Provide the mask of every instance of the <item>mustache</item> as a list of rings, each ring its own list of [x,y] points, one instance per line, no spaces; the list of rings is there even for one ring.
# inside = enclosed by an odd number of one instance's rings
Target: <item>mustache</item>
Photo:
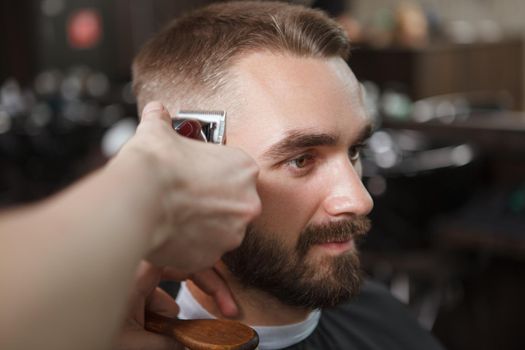
[[[342,242],[350,240],[357,240],[368,232],[372,226],[369,218],[363,216],[359,216],[354,218],[336,222],[321,225],[309,226],[303,231],[299,237],[297,245],[297,249],[301,257],[304,256],[313,245],[334,242]]]

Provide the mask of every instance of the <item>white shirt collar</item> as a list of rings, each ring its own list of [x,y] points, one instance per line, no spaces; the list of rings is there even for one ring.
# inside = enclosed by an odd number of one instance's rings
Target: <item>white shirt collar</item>
[[[300,342],[309,336],[316,328],[321,315],[321,310],[313,310],[305,320],[298,323],[282,326],[252,326],[259,335],[259,344],[258,349],[263,350],[271,350],[284,348]],[[180,308],[178,318],[183,319],[209,319],[216,318],[200,305],[193,297],[183,281],[176,300]]]

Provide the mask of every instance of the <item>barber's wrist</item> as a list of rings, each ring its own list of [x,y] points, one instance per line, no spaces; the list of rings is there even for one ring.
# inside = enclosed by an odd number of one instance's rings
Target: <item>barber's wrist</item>
[[[166,234],[158,230],[168,218],[168,213],[165,207],[166,197],[169,193],[167,179],[161,174],[167,170],[162,169],[162,161],[152,153],[141,147],[137,147],[130,145],[120,152],[108,165],[107,170],[122,181],[133,183],[133,186],[124,186],[129,192],[124,195],[126,199],[124,205],[130,206],[130,213],[134,213],[136,217],[130,217],[130,220],[137,221],[137,224],[143,231],[144,238],[147,243],[147,254],[154,250],[167,239]]]

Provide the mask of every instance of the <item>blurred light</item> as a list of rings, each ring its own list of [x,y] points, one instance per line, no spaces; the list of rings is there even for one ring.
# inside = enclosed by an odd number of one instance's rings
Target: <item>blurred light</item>
[[[100,112],[96,104],[83,101],[70,101],[65,103],[63,110],[64,119],[74,123],[84,125],[91,124],[96,121],[99,116]]]
[[[415,131],[405,130],[402,132],[396,133],[397,137],[396,138],[396,143],[400,149],[407,151],[417,151],[421,150],[426,142],[426,138],[420,133]]]
[[[37,102],[37,99],[34,93],[30,88],[27,88],[23,90],[22,94],[22,98],[24,106],[24,110],[27,112],[30,111]]]
[[[134,134],[136,130],[137,125],[137,121],[131,118],[127,118],[118,122],[106,132],[102,139],[101,148],[102,152],[105,156],[109,158],[115,155],[120,149]]]
[[[464,97],[459,96],[454,100],[453,104],[454,103],[456,117],[461,116],[467,116],[470,114],[471,110],[468,100]]]
[[[432,105],[430,102],[421,100],[414,103],[412,113],[412,119],[417,122],[423,123],[432,120],[434,117],[434,110]]]
[[[388,150],[388,151],[381,153],[375,155],[375,160],[378,166],[386,169],[387,168],[391,168],[397,163],[398,159],[398,157],[396,153],[392,150]]]
[[[501,28],[498,23],[492,20],[486,19],[478,22],[478,35],[481,40],[487,42],[497,42],[501,40],[503,36],[503,32]]]
[[[469,145],[461,145],[454,148],[451,153],[451,158],[454,164],[458,166],[462,166],[467,164],[471,162],[474,156],[474,153],[472,149]]]
[[[10,115],[14,115],[20,113],[22,113],[25,109],[24,100],[23,102],[22,93],[20,87],[17,81],[13,79],[8,79],[3,84],[0,89],[0,102],[6,110]]]
[[[121,95],[124,102],[128,104],[132,104],[136,103],[136,100],[133,91],[132,84],[133,83],[129,82],[122,88],[122,92]]]
[[[448,26],[445,27],[449,36],[451,40],[457,43],[466,44],[472,43],[476,41],[476,32],[474,26],[468,22],[463,20],[455,20],[450,22]]]
[[[392,138],[387,132],[383,131],[376,131],[371,137],[369,141],[370,148],[374,151],[374,152],[379,153],[385,152],[391,150],[393,147],[393,142]]]
[[[102,73],[97,73],[89,75],[86,82],[86,87],[89,94],[94,97],[101,97],[107,94],[109,90],[110,83],[108,78]]]
[[[82,82],[79,76],[75,75],[70,75],[63,80],[61,86],[61,93],[65,100],[73,100],[79,98],[81,94],[82,88]]]
[[[456,113],[456,109],[453,103],[447,100],[445,100],[438,103],[435,109],[435,114],[436,118],[438,118],[443,122],[448,124],[452,123],[455,119]]]
[[[29,121],[30,119],[32,123],[33,124],[38,127],[43,127],[50,123],[51,120],[53,116],[53,113],[50,107],[45,103],[39,103],[33,108],[29,117]]]
[[[367,188],[372,195],[377,197],[382,195],[386,192],[387,186],[387,184],[385,178],[381,176],[375,176],[368,179],[367,184]]]
[[[521,213],[521,214],[525,213],[525,186],[521,186],[511,194],[509,202],[509,206],[513,213],[517,213],[515,214]]]
[[[98,12],[92,9],[82,9],[71,15],[68,21],[67,30],[70,46],[77,49],[90,49],[97,45],[101,38],[102,34],[102,24],[100,16]]]
[[[57,93],[60,89],[62,78],[62,74],[57,70],[49,70],[38,74],[35,80],[34,87],[36,92],[41,95],[52,95]]]
[[[0,109],[0,134],[3,134],[9,132],[11,128],[12,122],[11,123],[11,118],[8,113],[4,110]]]
[[[58,15],[64,10],[64,0],[42,0],[41,5],[41,10],[44,15],[51,17]]]
[[[118,104],[113,104],[107,106],[103,108],[100,120],[101,126],[106,127],[110,127],[124,117],[125,112],[122,106]]]
[[[395,90],[386,90],[381,99],[381,105],[383,113],[387,116],[397,119],[403,119],[407,118],[410,114],[411,110],[411,100],[406,94],[394,91]]]
[[[390,291],[397,299],[406,304],[409,304],[410,300],[410,279],[407,273],[399,273],[392,279],[390,287]]]

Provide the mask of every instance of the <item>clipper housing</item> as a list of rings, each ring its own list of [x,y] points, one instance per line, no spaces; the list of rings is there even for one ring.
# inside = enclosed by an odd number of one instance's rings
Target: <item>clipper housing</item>
[[[176,118],[172,119],[172,126],[176,131],[180,131],[183,126],[188,122],[194,127],[200,128],[199,130],[195,130],[194,138],[200,139],[205,142],[209,142],[217,144],[225,144],[226,138],[225,132],[226,130],[226,111],[206,111],[182,110],[177,113]],[[195,125],[197,121],[199,125]]]

